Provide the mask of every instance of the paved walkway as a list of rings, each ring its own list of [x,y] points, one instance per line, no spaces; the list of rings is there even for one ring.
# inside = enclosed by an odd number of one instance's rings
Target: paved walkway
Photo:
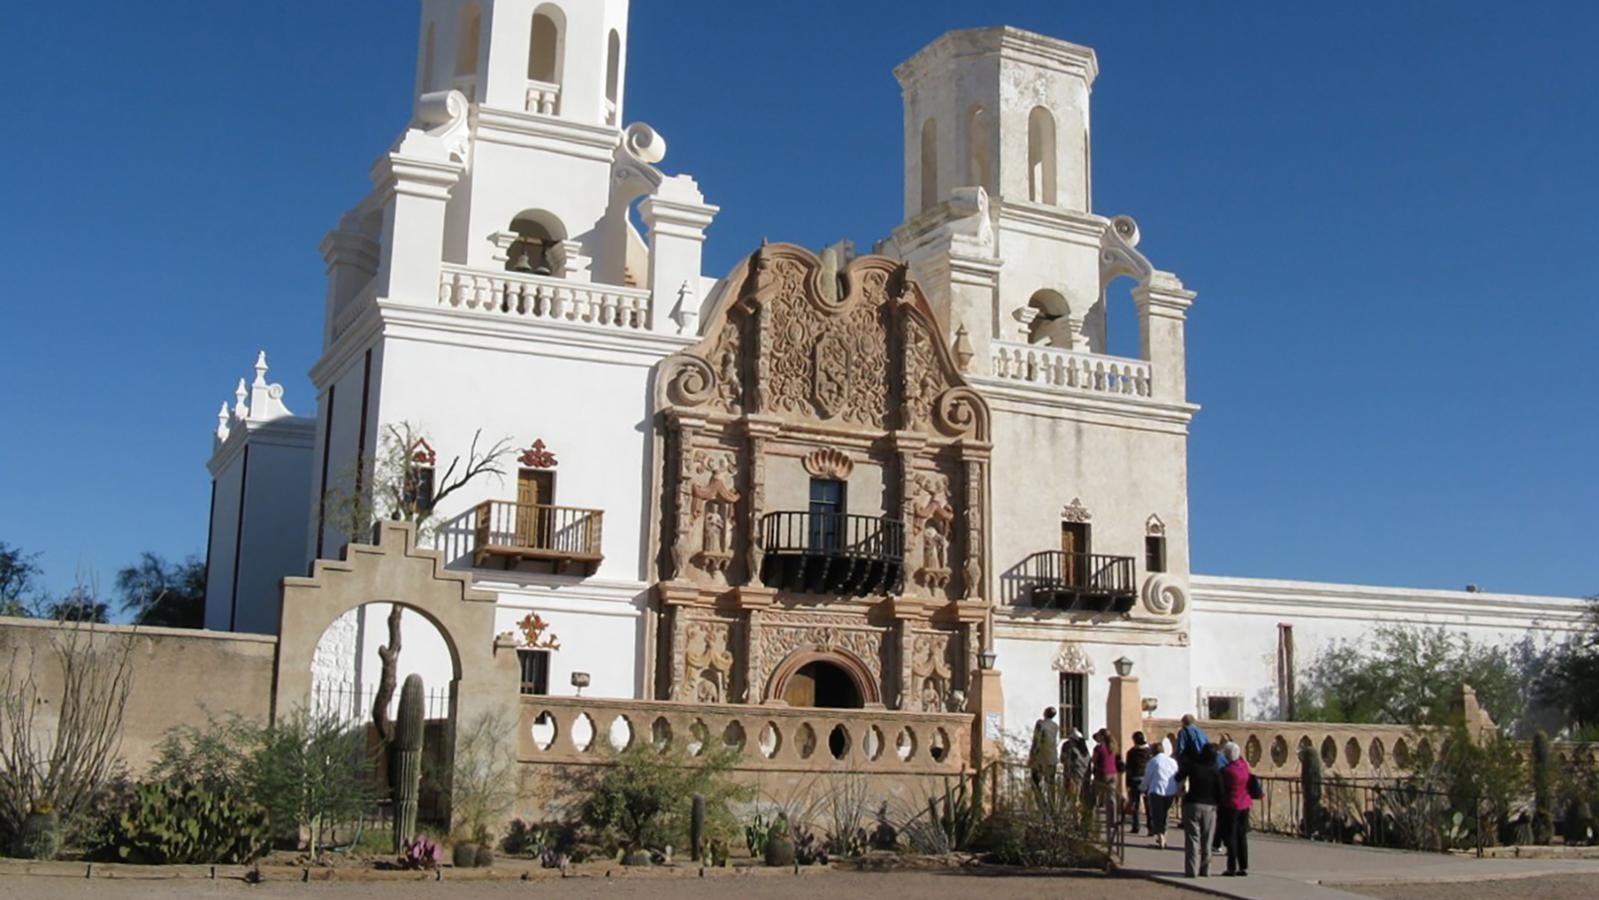
[[[1175,828],[1167,833],[1174,844],[1163,851],[1153,847],[1146,836],[1128,837],[1126,869],[1168,883],[1224,896],[1260,900],[1268,898],[1305,898],[1309,900],[1351,900],[1360,896],[1325,884],[1353,885],[1363,883],[1453,882],[1575,873],[1599,873],[1599,859],[1478,859],[1469,856],[1389,850],[1250,834],[1250,877],[1239,879],[1219,876],[1226,866],[1226,856],[1214,857],[1211,877],[1191,880],[1183,877],[1182,836]]]

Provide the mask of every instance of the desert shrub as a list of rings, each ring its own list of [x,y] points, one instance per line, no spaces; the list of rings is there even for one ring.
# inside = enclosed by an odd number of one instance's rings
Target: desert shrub
[[[1104,865],[1104,851],[1096,846],[1092,807],[1074,802],[1041,802],[1029,792],[1016,802],[997,805],[981,822],[974,833],[970,848],[996,864],[1028,867],[1069,868]]]
[[[268,847],[270,832],[267,810],[235,788],[226,786],[212,786],[192,783],[147,783],[136,786],[126,807],[112,813],[106,825],[98,833],[101,844],[87,848],[93,857],[106,860],[146,864],[241,864],[260,856]]]
[[[513,751],[515,744],[515,726],[504,714],[497,711],[483,714],[458,732],[450,783],[451,809],[461,834],[475,843],[487,844],[492,842],[491,823],[501,822],[524,792],[527,782],[527,770],[517,760]]]
[[[375,757],[368,751],[364,725],[348,727],[336,717],[297,710],[273,725],[260,731],[243,776],[251,795],[267,809],[275,834],[308,832],[311,854],[317,854],[336,825],[361,818],[381,794],[373,780]]]
[[[651,744],[635,745],[614,755],[614,763],[579,776],[581,791],[587,796],[581,811],[582,821],[603,840],[612,840],[630,850],[668,846],[688,847],[692,795],[699,794],[705,797],[706,836],[732,836],[736,824],[729,804],[749,799],[750,790],[733,782],[729,776],[735,757],[733,753],[707,751],[695,759],[679,753],[657,751]]]

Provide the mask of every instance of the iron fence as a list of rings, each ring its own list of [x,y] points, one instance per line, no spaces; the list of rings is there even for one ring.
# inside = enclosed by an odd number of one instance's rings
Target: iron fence
[[[319,683],[313,688],[311,710],[314,715],[332,717],[348,728],[370,721],[377,693],[377,685],[357,685],[345,682]],[[435,688],[426,691],[424,697],[424,719],[431,721],[449,719],[451,706],[451,690],[447,688]],[[400,692],[396,690],[390,702],[390,716],[396,715]]]

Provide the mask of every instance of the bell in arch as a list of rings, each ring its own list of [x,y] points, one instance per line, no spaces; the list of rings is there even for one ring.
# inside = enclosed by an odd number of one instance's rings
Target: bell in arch
[[[548,272],[539,272],[533,261],[534,247],[526,242],[518,241],[513,246],[513,250],[507,270],[521,274],[548,274]],[[543,253],[539,252],[539,256],[542,264]]]

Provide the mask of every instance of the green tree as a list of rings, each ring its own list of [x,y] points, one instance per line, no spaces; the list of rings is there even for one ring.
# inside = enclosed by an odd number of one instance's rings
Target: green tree
[[[593,768],[577,777],[587,798],[580,813],[585,824],[632,850],[687,845],[692,796],[699,794],[705,797],[707,832],[713,835],[732,835],[735,820],[729,804],[748,799],[752,792],[729,778],[736,754],[730,751],[713,751],[709,746],[701,756],[692,758],[681,752],[661,752],[649,741],[636,741],[616,756],[614,765]]]
[[[1442,725],[1450,723],[1459,686],[1467,683],[1476,691],[1479,702],[1502,728],[1513,732],[1526,716],[1522,694],[1524,675],[1512,648],[1480,643],[1449,629],[1384,625],[1355,641],[1341,640],[1323,649],[1299,676],[1300,695],[1296,703],[1296,716],[1302,720],[1415,725]]]
[[[0,615],[27,617],[33,615],[33,611],[27,598],[37,590],[41,569],[37,563],[38,553],[26,554],[22,549],[0,541]]]
[[[1589,738],[1599,738],[1599,595],[1591,596],[1583,628],[1555,646],[1537,682],[1537,695],[1543,701],[1560,710],[1570,731]]]
[[[46,604],[44,608],[44,616],[58,621],[100,624],[105,624],[109,622],[110,609],[108,604],[98,600],[93,591],[82,585],[71,590],[59,600]]]
[[[364,815],[379,796],[372,779],[375,759],[367,750],[364,726],[348,727],[335,716],[308,713],[301,708],[256,734],[255,749],[244,774],[252,795],[266,807],[274,830],[281,834],[308,833],[310,853],[316,856],[332,828]]]
[[[146,551],[136,564],[120,569],[115,579],[122,610],[133,614],[133,621],[140,625],[192,628],[203,627],[206,572],[205,562],[193,555],[178,563],[170,563],[159,555]]]

